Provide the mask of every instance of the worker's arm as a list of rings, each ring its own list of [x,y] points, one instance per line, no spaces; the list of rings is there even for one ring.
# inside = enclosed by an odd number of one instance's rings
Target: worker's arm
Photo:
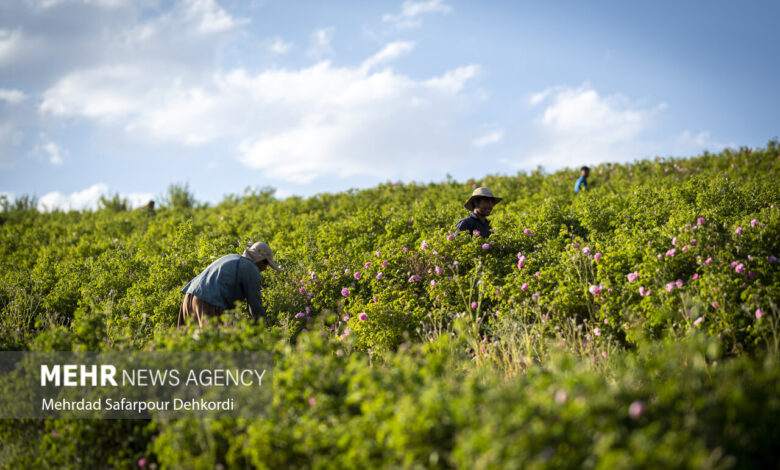
[[[261,291],[261,287],[262,277],[259,270],[248,263],[245,266],[245,274],[242,278],[244,284],[243,289],[246,294],[246,300],[249,307],[250,313],[256,322],[261,317],[265,320],[266,313],[262,302]]]

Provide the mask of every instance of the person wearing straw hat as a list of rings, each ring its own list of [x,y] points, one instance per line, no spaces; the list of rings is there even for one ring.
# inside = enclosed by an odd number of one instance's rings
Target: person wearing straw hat
[[[256,321],[261,317],[265,319],[265,312],[260,294],[262,278],[261,272],[270,267],[278,272],[279,268],[273,261],[273,254],[268,244],[261,242],[252,243],[241,255],[234,254],[224,256],[216,260],[188,283],[181,291],[185,295],[178,316],[178,328],[194,319],[202,327],[208,317],[219,317],[226,309],[233,308],[236,300],[246,300],[252,317]]]
[[[456,227],[458,231],[467,231],[473,235],[475,231],[481,236],[486,238],[490,236],[492,232],[488,218],[495,204],[499,203],[502,199],[494,196],[490,189],[485,187],[481,187],[474,190],[470,198],[465,204],[465,208],[471,212],[469,216],[457,222]]]

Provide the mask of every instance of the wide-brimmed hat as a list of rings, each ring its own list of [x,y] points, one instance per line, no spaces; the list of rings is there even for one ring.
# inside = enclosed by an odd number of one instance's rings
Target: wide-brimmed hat
[[[263,260],[267,261],[268,265],[273,269],[279,271],[280,269],[273,261],[273,253],[267,243],[261,242],[255,242],[241,254],[243,256],[250,259],[253,263],[257,263]]]
[[[464,205],[467,210],[472,211],[474,210],[474,199],[478,197],[482,197],[491,198],[495,204],[499,203],[503,199],[494,196],[491,190],[485,187],[480,187],[473,191],[472,195]]]

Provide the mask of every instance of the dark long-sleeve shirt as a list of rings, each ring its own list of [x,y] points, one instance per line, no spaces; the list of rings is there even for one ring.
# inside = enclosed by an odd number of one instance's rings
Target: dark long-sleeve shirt
[[[252,316],[256,320],[260,317],[266,317],[260,293],[262,278],[259,268],[249,259],[237,254],[223,256],[216,260],[188,283],[180,292],[189,293],[215,306],[225,309],[233,308],[236,300],[246,300]]]
[[[456,223],[456,229],[459,231],[468,231],[472,235],[474,230],[478,230],[480,236],[487,238],[491,235],[492,231],[489,220],[486,219],[486,223],[482,223],[476,214],[472,213],[467,217],[462,219]]]

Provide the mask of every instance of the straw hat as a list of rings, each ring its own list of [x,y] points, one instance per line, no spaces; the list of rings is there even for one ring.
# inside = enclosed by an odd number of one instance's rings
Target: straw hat
[[[481,187],[474,190],[471,196],[468,201],[464,205],[467,210],[472,211],[474,210],[474,199],[478,197],[484,197],[491,198],[495,204],[499,203],[502,199],[494,196],[490,189],[485,187]]]
[[[277,271],[281,269],[273,262],[273,254],[268,244],[263,242],[255,242],[241,254],[243,256],[250,259],[253,263],[257,263],[260,261],[265,260],[271,268]]]

